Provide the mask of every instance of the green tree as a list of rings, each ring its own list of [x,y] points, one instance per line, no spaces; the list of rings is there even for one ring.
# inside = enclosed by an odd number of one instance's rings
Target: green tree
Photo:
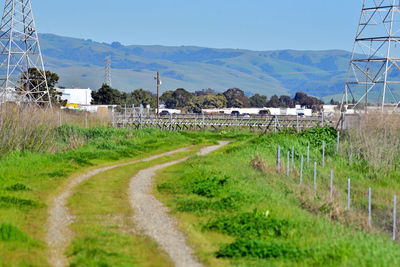
[[[179,88],[174,91],[167,91],[163,93],[160,99],[163,101],[167,108],[176,109],[176,108],[181,109],[188,108],[189,104],[193,97],[192,93],[189,92],[182,88]]]
[[[232,89],[228,89],[227,91],[223,93],[227,100],[227,105],[228,107],[241,108],[250,107],[250,101],[241,89],[237,88],[230,88]]]
[[[126,100],[126,93],[125,95],[118,90],[112,88],[108,85],[107,84],[103,84],[101,88],[97,91],[93,91],[92,93],[92,97],[93,99],[92,104],[105,105],[117,104],[121,104],[122,101]]]
[[[294,98],[295,104],[298,104],[307,108],[313,109],[313,111],[320,111],[324,102],[317,98],[308,96],[308,95],[303,92],[297,92]]]
[[[62,93],[57,91],[55,88],[59,80],[59,76],[57,74],[46,70],[44,74],[35,68],[29,68],[27,73],[22,74],[21,82],[24,88],[26,88],[32,91],[35,87],[37,91],[46,91],[46,84],[44,78],[45,76],[46,78],[49,91],[50,99],[53,106],[66,106],[66,101],[61,99]],[[43,97],[43,101],[50,101],[47,95]]]
[[[203,95],[194,97],[189,103],[189,104],[186,111],[197,113],[201,113],[202,109],[221,108],[222,108],[226,107],[227,101],[224,95],[222,94],[211,94],[209,95]]]
[[[189,101],[193,98],[193,95],[189,92],[182,88],[179,88],[173,92],[172,97],[175,99],[176,103],[176,108],[184,108],[188,105]]]
[[[285,107],[294,108],[295,106],[293,99],[289,96],[285,95],[281,95],[279,99],[280,107]]]
[[[142,89],[138,89],[136,90],[135,90],[128,96],[126,105],[127,104],[131,105],[133,104],[137,107],[141,105],[143,105],[145,108],[148,104],[149,105],[153,108],[156,108],[157,104],[157,100],[155,95],[150,92],[146,91]]]
[[[227,107],[227,101],[226,97],[222,94],[211,94],[213,95],[208,95],[204,96],[204,108],[223,108]]]
[[[166,91],[161,95],[160,99],[165,105],[168,108],[175,108],[176,106],[176,102],[172,95],[173,93],[173,91]]]
[[[250,106],[256,108],[261,108],[266,107],[267,103],[267,97],[262,95],[256,94],[249,98],[250,102]]]
[[[279,100],[278,96],[277,95],[273,95],[269,101],[268,102],[267,106],[273,108],[278,108],[280,103]]]
[[[199,91],[196,91],[192,94],[195,96],[200,96],[211,95],[215,95],[217,94],[215,90],[210,88],[206,89],[203,89]]]

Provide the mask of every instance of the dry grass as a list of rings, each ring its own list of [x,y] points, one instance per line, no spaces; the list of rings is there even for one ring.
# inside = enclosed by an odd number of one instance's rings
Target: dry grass
[[[361,211],[353,209],[349,212],[346,207],[347,204],[343,200],[341,192],[337,188],[333,188],[333,195],[330,199],[329,192],[325,192],[316,196],[315,197],[310,186],[303,186],[297,187],[292,189],[295,191],[296,197],[299,201],[302,208],[311,212],[317,215],[323,216],[333,221],[336,221],[348,225],[352,225],[365,230],[369,229],[368,222],[368,216]]]
[[[0,154],[3,155],[9,151],[20,150],[27,150],[36,152],[49,150],[52,148],[54,137],[54,127],[56,122],[50,112],[48,112],[33,107],[19,106],[11,104],[0,105]]]
[[[251,166],[256,170],[261,172],[266,173],[270,170],[269,169],[266,163],[260,155],[260,154],[256,153],[258,154],[252,158],[251,162]]]
[[[347,135],[340,151],[352,162],[357,159],[367,161],[371,169],[389,171],[391,170],[400,155],[400,115],[396,114],[373,114],[367,114],[360,117],[358,125],[347,132]]]
[[[57,109],[49,110],[43,110],[36,107],[11,104],[0,105],[0,156],[4,155],[11,151],[53,152],[57,150],[56,145],[56,128],[61,125],[65,124],[74,125],[82,127],[92,127],[108,125],[110,121],[108,116],[98,116],[94,114],[86,114],[82,112],[61,111]],[[85,140],[73,136],[68,140],[70,148],[75,148],[84,144]]]

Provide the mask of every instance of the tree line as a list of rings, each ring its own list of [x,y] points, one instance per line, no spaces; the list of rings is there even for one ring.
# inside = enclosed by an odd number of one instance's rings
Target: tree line
[[[222,93],[219,93],[212,89],[204,89],[193,93],[181,88],[171,91],[165,91],[160,97],[160,101],[169,109],[180,109],[185,112],[200,113],[202,109],[223,108],[260,108],[267,107],[276,108],[280,107],[289,108],[294,108],[297,104],[316,111],[320,111],[324,102],[317,98],[309,96],[302,92],[297,92],[293,98],[287,95],[278,96],[274,95],[269,99],[265,95],[256,94],[250,97],[246,96],[243,90],[236,88],[229,89]],[[93,104],[101,104],[108,105],[112,104],[129,106],[134,105],[137,107],[141,105],[145,106],[150,105],[151,108],[156,108],[157,104],[157,96],[153,93],[142,89],[138,89],[128,93],[119,90],[104,84],[99,90],[92,92]],[[51,102],[55,105],[64,106],[66,101],[61,100],[61,93],[57,92],[55,88],[59,80],[59,76],[55,73],[47,71],[45,72],[49,89]],[[43,86],[43,76],[39,70],[31,68],[24,74],[22,84],[26,80],[30,81],[27,86]],[[336,104],[332,98],[331,103]]]
[[[221,94],[212,89],[204,89],[193,93],[181,88],[171,91],[165,91],[160,97],[160,101],[169,109],[180,109],[185,112],[200,113],[202,109],[223,108],[261,108],[266,107],[277,108],[281,107],[286,108],[294,108],[297,104],[316,111],[320,111],[324,102],[317,98],[309,96],[302,92],[297,92],[293,98],[289,96],[285,95],[278,96],[274,95],[269,99],[265,95],[256,94],[250,97],[246,96],[243,90],[236,88],[231,88]],[[141,105],[145,106],[149,105],[153,108],[157,107],[157,97],[154,93],[140,89],[135,90],[130,93],[122,92],[104,84],[99,90],[92,93],[93,100],[92,104],[114,104],[131,106],[133,103],[136,107]]]

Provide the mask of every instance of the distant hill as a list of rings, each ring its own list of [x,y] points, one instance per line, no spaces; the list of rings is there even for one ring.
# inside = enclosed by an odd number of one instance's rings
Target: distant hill
[[[109,44],[74,38],[64,37],[51,34],[40,34],[41,45],[45,60],[46,68],[57,73],[61,76],[60,85],[68,87],[89,87],[93,89],[98,89],[104,80],[104,61],[106,56],[112,56],[112,67],[113,87],[126,91],[141,88],[148,90],[154,90],[155,86],[154,77],[156,71],[160,71],[163,83],[162,90],[169,90],[181,87],[191,91],[209,88],[221,91],[234,87],[242,88],[248,94],[260,93],[268,96],[285,94],[292,95],[298,91],[303,91],[311,95],[327,99],[334,95],[340,95],[343,90],[348,63],[351,56],[349,52],[337,50],[323,51],[296,51],[292,50],[272,51],[255,51],[231,49],[217,49],[187,46],[175,47],[130,45],[124,46],[117,42]]]

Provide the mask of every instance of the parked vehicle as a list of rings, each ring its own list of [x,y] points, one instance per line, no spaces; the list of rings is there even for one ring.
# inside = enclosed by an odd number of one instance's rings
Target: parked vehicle
[[[259,113],[259,115],[269,115],[272,113],[268,110],[260,110]]]
[[[160,112],[160,116],[169,116],[170,115],[169,111],[165,110]]]

